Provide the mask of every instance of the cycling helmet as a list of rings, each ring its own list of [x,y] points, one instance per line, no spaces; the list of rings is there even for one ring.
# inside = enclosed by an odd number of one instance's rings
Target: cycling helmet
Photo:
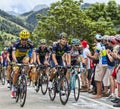
[[[101,41],[103,39],[102,35],[98,34],[96,34],[95,37],[96,40]]]
[[[111,37],[107,40],[114,45],[115,43],[116,45],[115,37],[113,36],[109,36]]]
[[[59,35],[59,37],[60,39],[65,38],[67,38],[67,33],[63,32]]]
[[[115,38],[116,41],[120,43],[120,35],[116,35]]]
[[[22,30],[19,35],[21,39],[28,39],[30,37],[30,33],[26,30]]]
[[[46,39],[41,39],[40,41],[41,45],[42,43],[46,44],[47,43]]]
[[[75,38],[73,38],[71,42],[71,44],[75,45],[79,45],[80,44],[80,40]]]

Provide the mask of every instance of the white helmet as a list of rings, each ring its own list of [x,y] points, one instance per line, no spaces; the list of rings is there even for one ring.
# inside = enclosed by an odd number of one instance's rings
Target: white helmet
[[[95,39],[101,41],[103,39],[102,35],[98,34],[96,34],[95,37]]]
[[[109,38],[109,36],[108,35],[104,35],[103,38],[103,40],[108,40]]]

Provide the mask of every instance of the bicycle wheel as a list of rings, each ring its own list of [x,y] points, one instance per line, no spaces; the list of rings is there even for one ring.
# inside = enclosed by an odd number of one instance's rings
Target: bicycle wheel
[[[46,73],[44,73],[41,77],[41,91],[44,96],[47,92],[48,86],[48,77]]]
[[[49,90],[49,96],[51,100],[51,101],[55,101],[54,100],[56,96],[56,90],[57,84],[53,78],[52,84],[52,88],[50,89]]]
[[[27,94],[27,83],[25,75],[23,75],[21,76],[20,85],[20,106],[23,107],[25,103]]]
[[[78,75],[75,76],[74,87],[74,95],[75,101],[78,101],[80,93],[80,80],[78,76]]]
[[[61,103],[64,105],[67,103],[69,96],[69,86],[67,78],[64,76],[60,79],[59,86],[59,94]]]
[[[16,88],[16,103],[17,103],[19,99],[20,89],[18,85]]]
[[[37,89],[34,91],[39,92],[39,90],[41,85],[41,81],[40,78],[37,82]]]
[[[1,79],[2,85],[5,85],[5,72],[1,72]]]

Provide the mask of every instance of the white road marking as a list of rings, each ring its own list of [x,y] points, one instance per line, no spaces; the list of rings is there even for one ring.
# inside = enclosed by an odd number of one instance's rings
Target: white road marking
[[[101,102],[87,97],[81,95],[80,97],[88,100],[102,105],[105,106],[110,107],[112,109],[120,109],[120,108],[114,107],[106,103]]]

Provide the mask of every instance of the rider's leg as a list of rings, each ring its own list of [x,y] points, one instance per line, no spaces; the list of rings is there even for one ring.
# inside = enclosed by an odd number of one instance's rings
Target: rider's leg
[[[12,67],[9,65],[7,68],[7,84],[8,84],[7,86],[9,89],[10,85],[10,76],[12,71]]]

